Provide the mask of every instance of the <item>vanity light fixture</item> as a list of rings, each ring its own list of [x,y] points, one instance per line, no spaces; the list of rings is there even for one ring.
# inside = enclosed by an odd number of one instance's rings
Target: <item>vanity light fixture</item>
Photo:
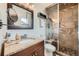
[[[34,5],[31,3],[20,3],[22,4],[18,4],[26,8],[33,10]]]

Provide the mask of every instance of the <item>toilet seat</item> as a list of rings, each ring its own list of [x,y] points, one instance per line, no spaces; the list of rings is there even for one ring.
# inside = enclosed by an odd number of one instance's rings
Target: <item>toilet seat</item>
[[[55,52],[56,51],[56,47],[50,44],[45,44],[45,49],[50,52]]]

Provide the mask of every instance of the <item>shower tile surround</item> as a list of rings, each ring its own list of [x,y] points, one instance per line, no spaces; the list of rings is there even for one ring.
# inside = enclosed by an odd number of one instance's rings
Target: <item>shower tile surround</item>
[[[78,22],[77,24],[78,20],[78,4],[60,4],[59,7],[60,8],[59,11],[59,15],[60,25],[59,38],[59,47],[60,49],[59,50],[69,55],[77,55],[77,50],[78,52],[77,47],[77,38],[78,40],[77,36],[77,32],[78,26],[77,28]]]

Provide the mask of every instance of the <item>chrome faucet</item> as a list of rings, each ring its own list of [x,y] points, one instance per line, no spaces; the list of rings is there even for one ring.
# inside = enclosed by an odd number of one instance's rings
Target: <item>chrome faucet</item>
[[[23,34],[25,35],[21,35],[21,39],[26,39],[27,38],[27,34]]]

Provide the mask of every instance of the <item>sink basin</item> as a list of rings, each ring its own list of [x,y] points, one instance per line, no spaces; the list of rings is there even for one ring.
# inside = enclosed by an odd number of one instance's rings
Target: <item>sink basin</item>
[[[25,39],[27,40],[23,40],[18,43],[20,44],[29,44],[33,42],[35,40],[31,39]]]

